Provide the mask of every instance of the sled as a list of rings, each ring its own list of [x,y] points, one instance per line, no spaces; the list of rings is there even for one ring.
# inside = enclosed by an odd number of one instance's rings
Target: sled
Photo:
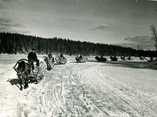
[[[67,63],[67,59],[65,57],[61,57],[57,56],[55,59],[55,65],[66,64]]]
[[[104,57],[102,56],[98,57],[100,56],[96,56],[95,59],[99,62],[106,62],[108,60]]]
[[[46,64],[47,68],[48,71],[52,70],[54,66],[54,58],[50,58],[46,56],[44,56],[44,60]]]
[[[82,56],[79,56],[75,57],[76,62],[79,63],[84,63],[88,60],[84,57]]]

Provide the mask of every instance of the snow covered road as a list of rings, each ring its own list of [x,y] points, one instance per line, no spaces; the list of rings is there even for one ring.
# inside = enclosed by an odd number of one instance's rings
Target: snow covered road
[[[30,87],[22,91],[21,91],[15,86],[6,81],[9,79],[16,78],[16,74],[13,70],[12,67],[15,62],[16,61],[4,63],[4,60],[1,59],[0,64],[0,117],[156,117],[157,113],[157,74],[156,70],[143,69],[139,69],[117,66],[110,65],[108,64],[91,62],[78,64],[79,63],[68,63],[65,65],[61,65],[55,66],[53,70],[45,73],[45,78],[38,84],[30,84]]]

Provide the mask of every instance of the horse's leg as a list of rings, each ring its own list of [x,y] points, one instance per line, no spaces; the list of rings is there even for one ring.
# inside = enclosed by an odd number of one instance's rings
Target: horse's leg
[[[20,90],[23,90],[23,86],[22,79],[19,79],[20,83]]]
[[[22,83],[23,85],[22,76],[20,75],[18,75],[19,82],[20,88],[21,91],[23,88]]]
[[[28,77],[25,73],[23,80],[24,78],[24,88],[28,88]]]

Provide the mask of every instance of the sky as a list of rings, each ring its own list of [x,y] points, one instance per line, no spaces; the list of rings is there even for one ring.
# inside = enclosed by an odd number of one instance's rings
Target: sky
[[[110,44],[122,44],[126,45],[130,43],[130,42],[135,44],[134,46],[142,43],[146,43],[150,40],[151,42],[150,35],[151,37],[150,25],[154,24],[157,28],[157,0],[0,0],[0,31],[2,32],[6,31],[7,32],[15,32],[32,35],[35,35],[49,38],[50,37],[57,37],[68,38],[74,40],[86,41],[103,43]],[[148,37],[147,39],[143,39],[142,37]],[[139,41],[136,42],[136,36]]]

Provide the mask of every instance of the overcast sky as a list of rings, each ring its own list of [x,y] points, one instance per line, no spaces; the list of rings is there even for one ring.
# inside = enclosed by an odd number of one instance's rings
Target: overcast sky
[[[40,36],[45,37],[56,37],[54,36],[68,38],[75,40],[87,41],[116,44],[117,43],[123,43],[125,38],[129,37],[144,36],[151,36],[150,27],[151,23],[157,26],[157,4],[156,0],[97,0],[0,0],[0,31],[17,32],[27,34],[31,34]]]

